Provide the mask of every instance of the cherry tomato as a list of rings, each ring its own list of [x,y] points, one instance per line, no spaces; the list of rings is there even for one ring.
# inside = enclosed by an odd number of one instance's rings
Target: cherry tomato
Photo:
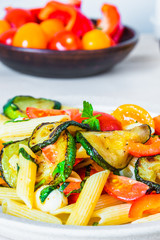
[[[15,29],[10,29],[0,35],[0,43],[8,45],[12,45],[13,39],[15,34],[17,30]]]
[[[42,29],[46,35],[49,41],[50,41],[57,32],[64,30],[65,27],[64,26],[63,22],[57,19],[49,19],[47,20],[46,20],[42,22],[41,23],[40,25]]]
[[[11,28],[10,24],[5,20],[0,20],[0,34],[2,34]]]
[[[31,14],[32,15],[35,22],[39,23],[40,21],[38,16],[42,8],[34,8],[29,10]]]
[[[27,115],[30,119],[35,118],[45,117],[50,116],[62,115],[66,115],[66,110],[49,109],[40,109],[32,107],[27,107],[26,109],[26,113]]]
[[[102,115],[101,116],[97,118],[99,120],[100,126],[101,131],[107,131],[120,130],[122,129],[121,124],[116,118],[109,114],[95,111],[93,113],[94,116],[98,115]],[[79,113],[81,114],[77,114],[73,119],[73,120],[78,122],[80,123],[87,118],[82,118],[81,115],[83,114]]]
[[[155,126],[153,118],[150,115],[146,110],[141,107],[140,107],[136,105],[129,104],[125,104],[120,106],[112,113],[112,115],[121,122],[123,128],[124,127],[131,124],[138,122],[139,123],[147,124],[154,129],[155,129]]]
[[[17,32],[14,37],[13,42],[13,46],[26,48],[30,48],[45,49],[47,48],[47,39],[44,32],[43,31],[39,25],[40,24],[34,23],[28,23],[19,28]]]
[[[65,31],[62,31],[56,34],[55,35],[50,42],[48,46],[49,49],[54,50],[58,50],[62,51],[69,50],[76,50],[81,49],[81,41],[75,34],[70,31],[63,30]]]
[[[12,27],[18,28],[25,24],[29,22],[34,22],[34,19],[30,11],[28,10],[26,10],[18,8],[8,8],[7,12],[4,19],[10,23]]]
[[[72,193],[68,198],[68,204],[72,204],[76,203],[80,194],[81,193]]]
[[[145,195],[147,190],[150,188],[145,184],[129,178],[121,176],[113,175],[115,174],[111,173],[104,188],[105,191],[110,195],[125,202],[131,202]]]
[[[155,134],[160,135],[160,115],[156,117],[154,117],[155,129]]]
[[[86,50],[94,50],[107,48],[112,46],[112,39],[110,37],[100,30],[96,29],[92,30],[88,32],[83,36],[82,41],[83,49]]]

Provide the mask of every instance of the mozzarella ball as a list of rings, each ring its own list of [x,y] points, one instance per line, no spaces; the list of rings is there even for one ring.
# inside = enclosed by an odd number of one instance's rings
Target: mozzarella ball
[[[68,201],[67,197],[65,197],[63,193],[62,193],[57,189],[52,191],[48,196],[44,202],[42,203],[40,199],[40,194],[42,190],[47,187],[46,185],[41,187],[35,192],[34,199],[34,204],[35,208],[36,208],[44,212],[46,212],[52,214],[55,210],[59,209],[68,205]]]

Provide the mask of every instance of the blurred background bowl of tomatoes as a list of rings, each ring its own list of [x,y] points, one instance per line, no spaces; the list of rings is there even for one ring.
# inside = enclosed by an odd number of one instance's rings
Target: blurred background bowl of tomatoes
[[[84,77],[93,75],[108,71],[125,58],[132,50],[138,41],[138,36],[135,30],[122,24],[120,14],[118,10],[115,6],[108,4],[102,5],[102,18],[97,20],[89,20],[80,10],[80,1],[76,0],[69,4],[60,3],[56,1],[49,2],[42,8],[34,9],[6,8],[6,14],[4,19],[0,20],[0,60],[7,66],[22,73],[43,77],[58,78],[71,78]]]

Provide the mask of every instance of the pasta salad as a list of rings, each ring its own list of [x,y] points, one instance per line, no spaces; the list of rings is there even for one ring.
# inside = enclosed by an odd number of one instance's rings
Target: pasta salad
[[[0,116],[0,168],[1,172],[0,183],[0,201],[3,213],[32,220],[60,224],[87,226],[115,225],[133,223],[137,223],[160,220],[160,116],[152,118],[146,110],[136,105],[129,104],[121,105],[110,114],[93,110],[93,106],[88,102],[84,100],[82,109],[72,108],[64,106],[58,101],[42,98],[36,98],[29,96],[15,96],[4,105],[3,112]]]

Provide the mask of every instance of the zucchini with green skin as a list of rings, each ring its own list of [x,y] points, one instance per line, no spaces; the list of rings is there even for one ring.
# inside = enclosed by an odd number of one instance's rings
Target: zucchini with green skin
[[[76,145],[74,137],[67,131],[62,135],[65,135],[66,137],[66,150],[64,153],[64,159],[61,158],[61,162],[58,163],[55,169],[52,174],[53,180],[51,184],[51,186],[45,188],[41,191],[40,198],[42,203],[43,203],[50,193],[55,189],[56,189],[59,184],[66,181],[66,180],[70,175],[72,171],[74,163],[75,163],[76,151]]]
[[[37,126],[33,132],[31,137],[29,141],[29,146],[32,150],[33,152],[37,152],[41,150],[43,148],[51,144],[54,144],[57,140],[63,131],[67,129],[72,134],[76,134],[74,133],[78,131],[82,130],[81,131],[85,130],[85,131],[90,129],[88,125],[79,123],[74,121],[68,121],[66,122],[61,122],[47,123],[43,123]]]
[[[17,178],[18,171],[19,167],[18,164],[19,148],[19,144],[28,145],[28,139],[25,139],[25,140],[14,142],[12,142],[8,144],[2,149],[0,157],[0,167],[3,179],[5,180],[10,187],[15,188],[16,188]]]
[[[15,96],[15,97],[11,99],[4,105],[3,110],[4,115],[10,118],[10,119],[14,119],[22,117],[23,118],[27,118],[26,112],[26,108],[29,107],[33,107],[43,109],[61,109],[61,103],[57,101],[52,100],[43,98],[36,98],[29,96]]]
[[[76,138],[77,142],[81,143],[81,144],[91,158],[93,160],[100,166],[105,169],[108,169],[112,171],[117,170],[115,169],[120,170],[126,167],[131,159],[132,157],[126,150],[126,145],[127,145],[129,141],[131,141],[139,143],[145,143],[150,138],[151,134],[151,130],[149,126],[147,125],[142,125],[140,126],[135,128],[131,130],[121,131],[99,132],[78,132],[76,136]]]
[[[146,157],[142,157],[138,159],[135,165],[135,172],[136,180],[137,180],[144,183],[150,187],[149,191],[147,192],[156,191],[156,193],[160,194],[160,176],[159,178],[160,170],[160,155],[155,155],[157,156]]]

